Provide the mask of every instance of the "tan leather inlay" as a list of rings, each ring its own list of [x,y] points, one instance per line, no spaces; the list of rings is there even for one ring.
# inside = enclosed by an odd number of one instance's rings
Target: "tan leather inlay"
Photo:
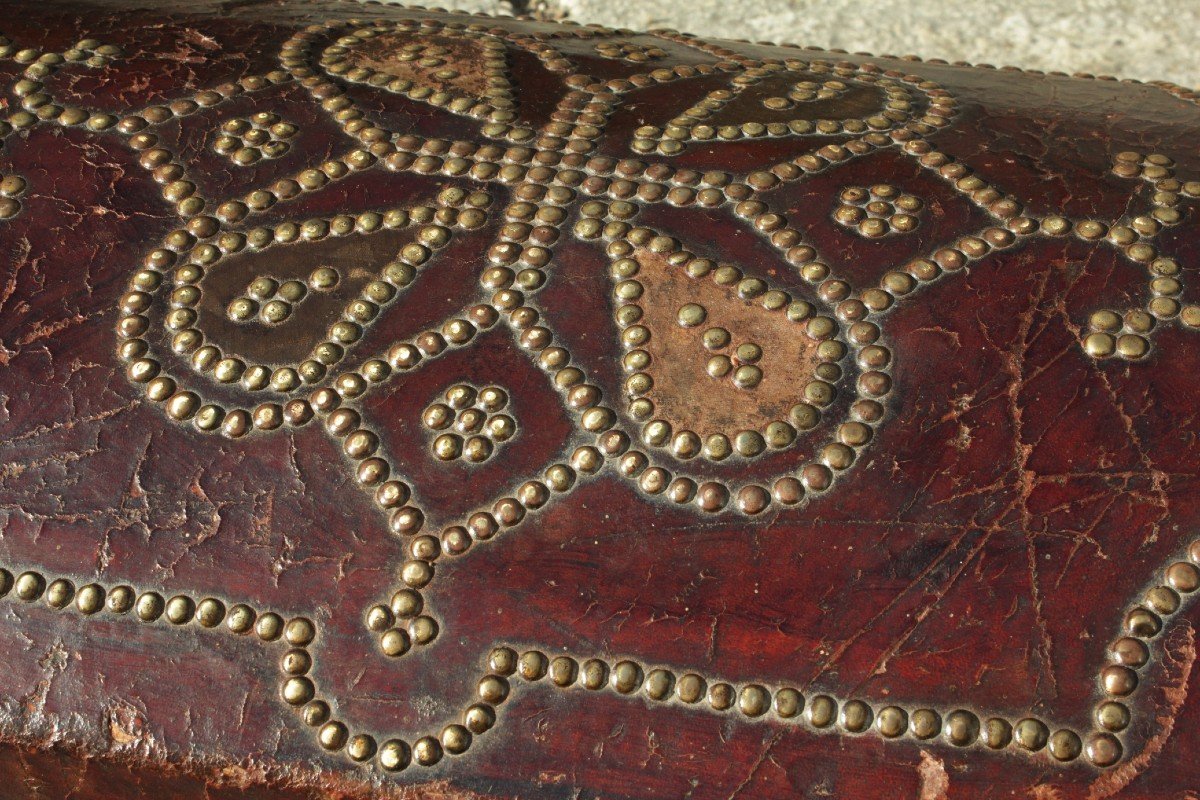
[[[642,322],[652,333],[645,347],[653,359],[646,371],[654,380],[654,385],[644,396],[655,405],[654,418],[668,421],[675,430],[691,430],[702,437],[719,433],[731,436],[742,430],[760,430],[772,422],[789,420],[789,410],[802,399],[803,388],[820,362],[817,353],[818,342],[806,335],[804,323],[789,320],[784,310],[766,310],[758,300],[742,300],[734,287],[719,286],[710,276],[692,278],[682,268],[669,265],[663,255],[640,249],[635,258],[641,266],[636,279],[644,286]],[[753,364],[761,369],[761,380],[754,386],[739,388],[731,373],[718,377],[709,374],[705,367],[713,357],[728,356],[735,370],[738,364],[737,349],[746,343],[761,347],[761,357]],[[690,304],[704,308],[705,322],[687,328],[679,323],[679,310]],[[718,327],[730,333],[730,342],[722,348],[708,349],[704,341],[705,332]]]
[[[344,309],[412,237],[412,231],[383,231],[375,234],[275,246],[265,251],[234,254],[209,271],[201,284],[202,294],[198,309],[207,338],[231,354],[270,364],[293,363],[308,357],[312,348],[326,337],[328,326],[342,317]],[[268,276],[281,282],[289,280],[307,282],[314,269],[328,266],[338,272],[338,285],[327,291],[310,290],[301,302],[294,303],[295,312],[277,325],[265,325],[257,318],[243,322],[232,321],[228,316],[227,307],[257,278]]]
[[[354,64],[387,75],[403,78],[434,90],[479,97],[495,86],[496,78],[488,74],[486,69],[488,54],[477,40],[458,37],[430,36],[418,38],[408,32],[392,32],[381,34],[354,47],[348,59]]]
[[[752,122],[767,122],[783,119],[815,120],[820,119],[858,119],[884,111],[887,98],[878,86],[864,84],[847,79],[844,88],[828,96],[814,92],[811,99],[796,100],[792,97],[804,97],[803,93],[796,90],[797,84],[814,84],[821,85],[829,80],[829,76],[814,73],[789,71],[767,77],[743,90],[705,121],[714,126]],[[763,101],[782,99],[792,100],[786,108],[773,109]]]

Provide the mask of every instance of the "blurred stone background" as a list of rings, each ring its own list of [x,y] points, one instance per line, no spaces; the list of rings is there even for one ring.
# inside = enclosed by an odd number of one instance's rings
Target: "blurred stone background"
[[[637,29],[668,27],[703,36],[786,42],[884,54],[906,54],[1037,69],[1102,74],[1146,80],[1164,79],[1192,88],[1200,86],[1200,0],[923,0],[678,0],[424,0],[427,5],[445,5],[492,13],[528,13],[538,16]]]

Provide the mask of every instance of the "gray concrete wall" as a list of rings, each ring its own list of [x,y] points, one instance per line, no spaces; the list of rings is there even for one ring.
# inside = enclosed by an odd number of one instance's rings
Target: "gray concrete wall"
[[[560,14],[579,22],[631,28],[670,27],[704,36],[791,42],[883,54],[907,54],[1038,69],[1106,74],[1146,80],[1165,79],[1193,88],[1200,85],[1200,0],[757,0],[749,3],[732,0],[534,0],[523,3],[517,5],[548,15]],[[501,11],[511,0],[457,0],[455,7]]]

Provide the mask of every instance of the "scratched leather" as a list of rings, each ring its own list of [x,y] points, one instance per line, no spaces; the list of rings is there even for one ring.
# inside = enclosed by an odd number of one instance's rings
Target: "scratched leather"
[[[154,292],[145,341],[166,375],[225,412],[308,398],[403,343],[493,308],[494,322],[345,398],[421,514],[418,531],[396,533],[326,412],[236,437],[171,418],[130,374],[118,330],[132,275],[187,220],[126,132],[41,120],[3,136],[0,175],[24,178],[19,211],[0,225],[0,562],[12,572],[241,604],[313,621],[312,679],[334,718],[377,743],[437,735],[473,702],[495,646],[706,678],[867,704],[1007,720],[1035,719],[1089,741],[1105,691],[1099,679],[1127,615],[1187,552],[1197,530],[1197,335],[1186,321],[1200,244],[1194,194],[1176,190],[1177,219],[1134,238],[1179,265],[1175,313],[1115,333],[1146,354],[1096,356],[1095,312],[1146,309],[1154,274],[1120,242],[1047,232],[1050,217],[1128,227],[1157,209],[1152,178],[1114,173],[1123,153],[1166,156],[1178,184],[1200,180],[1197,96],[1171,87],[615,31],[487,19],[480,35],[505,50],[517,125],[536,133],[519,143],[484,118],[322,70],[320,52],[348,30],[433,20],[413,41],[480,21],[432,12],[339,3],[5,4],[3,32],[16,47],[61,53],[86,37],[121,49],[107,65],[61,65],[41,82],[50,103],[121,117],[273,70],[282,78],[144,128],[186,173],[206,211],[367,147],[303,80],[308,73],[330,82],[403,154],[436,139],[504,149],[527,145],[597,95],[609,104],[593,137],[581,132],[580,178],[564,201],[544,246],[543,283],[515,292],[599,398],[575,406],[516,315],[482,282],[498,241],[528,248],[505,216],[529,182],[386,164],[386,157],[219,226],[221,232],[441,204],[448,188],[486,194],[480,225],[448,224],[449,237],[321,378],[287,392],[219,382],[170,347],[168,291]],[[0,599],[0,728],[10,748],[2,772],[28,796],[125,797],[783,798],[1190,798],[1200,791],[1193,607],[1184,591],[1148,644],[1114,765],[971,742],[862,731],[728,709],[514,677],[490,730],[472,736],[468,750],[394,772],[329,751],[281,696],[280,644],[200,627]],[[627,223],[673,240],[672,249],[725,265],[832,318],[847,352],[816,426],[761,454],[685,458],[643,440],[643,422],[632,414],[611,246],[630,235],[588,237],[578,225],[597,201],[618,221],[620,200],[634,210]],[[256,274],[303,280],[320,265],[340,269],[354,290],[420,234],[418,225],[346,236],[343,252],[306,240],[223,256],[201,283],[200,328],[225,351],[270,365],[307,357],[347,300],[312,289],[278,326],[227,319],[224,309]],[[776,113],[850,120],[879,99],[876,75],[909,92],[913,109],[881,132],[887,142],[853,151],[857,130],[685,139],[679,152],[634,150],[644,125],[662,127],[757,64],[839,64],[851,92]],[[770,493],[779,478],[804,474],[853,415],[866,367],[823,283],[843,279],[853,300],[917,260],[1009,222],[904,144],[938,152],[1042,225],[865,313],[888,357],[881,415],[848,464],[791,506]],[[416,536],[441,536],[599,441],[583,421],[585,408],[607,408],[630,444],[459,555],[440,554],[420,597],[437,635],[397,657],[385,656],[365,616],[397,591]],[[438,459],[424,413],[456,384],[504,389],[516,432],[481,462]],[[691,382],[656,385],[697,426],[760,413],[756,390],[716,385],[697,342]],[[920,199],[914,230],[869,238],[833,218],[843,189],[883,184]],[[213,147],[223,123],[265,112],[296,126],[283,154],[242,167]],[[653,492],[620,462],[632,450],[669,476],[729,490],[719,509]],[[624,191],[613,182],[699,190],[711,171],[729,173],[715,204]],[[635,302],[677,309],[697,296],[692,277],[664,277]],[[748,178],[838,144],[853,149],[758,189]],[[760,391],[802,392],[809,366],[775,367],[766,352]],[[714,127],[762,113],[768,77],[713,116]],[[659,69],[726,63],[729,67],[638,85],[606,84]],[[0,58],[6,119],[22,107],[12,88],[28,65]],[[602,41],[662,48],[649,64],[604,55]],[[280,55],[308,25],[329,23],[303,51],[299,68]],[[779,315],[736,297],[780,343]],[[762,486],[766,509],[739,508],[740,489]],[[563,139],[540,146],[560,159],[550,171],[572,168]],[[785,246],[771,239],[777,223],[797,233]],[[810,281],[803,268],[819,260],[830,276]],[[646,272],[654,267],[640,244],[628,245]],[[914,124],[945,107],[942,124]]]

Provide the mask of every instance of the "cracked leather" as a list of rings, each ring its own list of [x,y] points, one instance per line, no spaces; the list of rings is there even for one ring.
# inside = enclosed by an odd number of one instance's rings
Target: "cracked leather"
[[[575,26],[375,5],[298,2],[4,2],[0,61],[0,621],[0,795],[17,798],[921,798],[1194,798],[1200,793],[1194,594],[1200,586],[1196,265],[1200,172],[1198,96],[1179,87]]]

